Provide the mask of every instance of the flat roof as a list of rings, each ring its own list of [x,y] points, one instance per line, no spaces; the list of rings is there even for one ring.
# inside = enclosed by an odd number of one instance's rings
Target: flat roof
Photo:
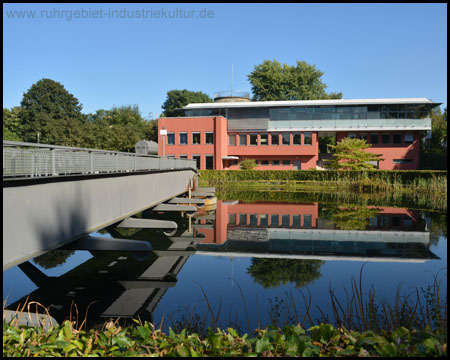
[[[425,98],[386,98],[384,99],[344,99],[322,100],[304,100],[282,101],[263,101],[241,102],[206,103],[194,103],[186,105],[183,109],[187,110],[194,109],[206,109],[229,108],[247,108],[270,107],[303,106],[315,106],[322,105],[320,106],[347,105],[369,105],[392,104],[427,104],[436,106],[443,103],[436,103],[429,99]]]

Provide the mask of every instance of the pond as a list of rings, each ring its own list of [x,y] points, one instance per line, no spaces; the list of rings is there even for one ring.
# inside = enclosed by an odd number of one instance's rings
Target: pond
[[[232,326],[245,333],[270,324],[279,325],[299,322],[307,327],[324,320],[334,321],[330,290],[344,307],[354,293],[354,285],[361,286],[364,298],[373,290],[377,299],[395,303],[397,288],[405,295],[426,297],[435,278],[441,280],[440,293],[446,295],[447,237],[447,212],[407,207],[377,201],[360,203],[345,201],[333,195],[318,197],[280,192],[268,200],[248,199],[245,193],[219,191],[217,204],[211,209],[200,210],[193,217],[161,214],[146,211],[139,215],[144,218],[170,219],[178,223],[178,232],[170,238],[159,230],[108,227],[92,236],[150,241],[153,249],[151,253],[139,253],[108,251],[54,250],[3,272],[3,299],[7,309],[14,310],[29,297],[29,301],[36,301],[49,309],[51,315],[59,322],[78,312],[78,324],[87,316],[87,327],[101,326],[107,319],[119,317],[122,322],[135,318],[152,322],[165,331],[187,327],[197,332],[211,325],[222,328]]]

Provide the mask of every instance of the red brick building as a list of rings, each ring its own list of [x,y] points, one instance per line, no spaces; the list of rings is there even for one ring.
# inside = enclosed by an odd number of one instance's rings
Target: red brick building
[[[425,98],[315,100],[297,101],[261,101],[255,102],[220,98],[222,99],[213,103],[190,104],[184,107],[185,117],[159,118],[158,123],[159,131],[158,152],[159,156],[196,159],[199,169],[239,169],[241,161],[248,158],[256,160],[258,169],[263,170],[302,170],[320,167],[323,154],[319,154],[319,136],[335,136],[338,142],[345,137],[363,138],[372,146],[366,150],[382,155],[383,160],[376,164],[379,169],[396,169],[413,170],[418,168],[419,156],[419,140],[425,131],[431,130],[431,109],[439,104]]]

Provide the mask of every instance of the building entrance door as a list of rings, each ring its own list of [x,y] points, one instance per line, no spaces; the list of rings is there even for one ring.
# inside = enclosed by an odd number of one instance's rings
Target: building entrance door
[[[293,163],[294,170],[301,170],[301,161],[297,160],[294,160]]]

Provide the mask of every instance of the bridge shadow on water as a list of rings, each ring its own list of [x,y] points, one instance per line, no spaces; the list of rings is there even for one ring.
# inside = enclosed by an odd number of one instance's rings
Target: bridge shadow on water
[[[120,317],[119,323],[124,325],[130,323],[132,318],[153,322],[153,311],[169,287],[173,287],[177,281],[176,275],[188,259],[189,255],[170,254],[170,248],[174,244],[161,230],[145,229],[119,228],[114,224],[100,231],[101,234],[109,234],[113,238],[135,240],[150,242],[154,251],[148,252],[106,251],[89,251],[91,258],[60,276],[56,277],[46,275],[35,264],[45,268],[51,268],[66,261],[75,252],[71,250],[52,250],[30,261],[26,261],[18,266],[22,271],[39,288],[6,307],[10,310],[15,310],[25,302],[29,295],[29,301],[36,301],[48,309],[50,314],[60,323],[71,316],[80,325],[86,316],[86,324],[88,328],[102,326],[107,319]],[[85,225],[86,217],[75,210],[77,206],[71,206],[72,221],[67,220],[68,213],[67,208],[61,215],[58,229],[41,229],[42,244],[45,245],[48,238],[63,236]],[[169,219],[177,222],[178,228],[175,237],[180,236],[187,228],[187,219],[178,214],[178,216],[159,214],[145,211],[141,216],[147,218]],[[44,310],[38,307],[39,313]],[[36,309],[32,305],[32,313]]]

